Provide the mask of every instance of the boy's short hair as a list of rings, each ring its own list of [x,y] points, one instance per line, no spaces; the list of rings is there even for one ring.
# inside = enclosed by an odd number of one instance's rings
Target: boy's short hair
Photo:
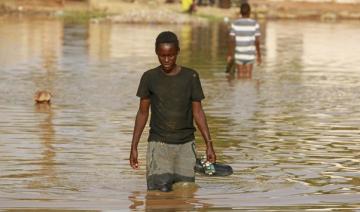
[[[251,9],[249,4],[245,2],[246,3],[242,3],[240,6],[240,11],[241,15],[245,16],[250,15]]]
[[[162,32],[157,36],[155,44],[155,50],[157,50],[160,44],[165,43],[170,43],[174,44],[178,51],[180,49],[179,46],[179,42],[177,37],[176,34],[170,31],[165,31],[163,32]]]

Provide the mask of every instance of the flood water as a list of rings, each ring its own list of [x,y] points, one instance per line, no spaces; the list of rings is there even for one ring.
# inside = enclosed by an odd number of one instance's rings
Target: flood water
[[[129,25],[102,23],[72,24],[53,19],[0,18],[0,210],[23,211],[32,209],[45,211],[60,210],[139,210],[176,209],[185,211],[224,210],[238,209],[262,211],[319,209],[360,211],[360,22],[338,22],[332,23],[304,21],[279,21],[261,22],[263,62],[262,66],[255,66],[252,79],[241,79],[225,76],[226,38],[226,24],[213,24],[197,26]],[[172,30],[178,34],[181,44],[179,64],[192,67],[200,73],[206,98],[203,102],[219,162],[230,164],[234,170],[234,174],[227,177],[208,177],[197,175],[196,184],[188,188],[179,188],[169,193],[147,192],[145,177],[146,128],[139,145],[140,169],[135,171],[130,168],[128,161],[133,126],[139,100],[135,95],[140,77],[144,71],[158,65],[154,50],[154,39],[162,30]],[[54,94],[51,106],[35,106],[32,97],[37,89],[47,89]],[[201,137],[197,133],[197,147],[199,154],[205,150]]]

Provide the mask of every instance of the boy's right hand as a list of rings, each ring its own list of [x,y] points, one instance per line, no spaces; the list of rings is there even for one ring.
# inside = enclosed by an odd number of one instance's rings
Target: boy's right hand
[[[129,163],[130,161],[130,166],[134,169],[138,169],[139,165],[138,167],[138,154],[137,150],[131,150],[130,154]]]
[[[227,56],[227,62],[228,64],[231,63],[232,59],[233,61],[233,56]]]

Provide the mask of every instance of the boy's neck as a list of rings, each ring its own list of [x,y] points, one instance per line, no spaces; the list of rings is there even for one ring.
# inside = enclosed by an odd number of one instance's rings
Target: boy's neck
[[[167,72],[162,69],[163,72],[167,75],[175,75],[179,73],[181,69],[181,66],[177,65],[175,65],[175,66],[171,71]]]

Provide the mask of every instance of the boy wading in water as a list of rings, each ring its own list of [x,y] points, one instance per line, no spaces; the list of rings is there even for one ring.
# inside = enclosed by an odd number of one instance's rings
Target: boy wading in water
[[[173,183],[180,182],[195,182],[195,173],[194,168],[196,160],[195,139],[194,135],[195,129],[193,123],[194,118],[201,133],[206,145],[206,152],[207,160],[213,163],[217,160],[213,147],[206,119],[205,114],[202,108],[201,101],[204,97],[198,73],[192,69],[182,66],[176,64],[177,57],[180,50],[177,37],[173,32],[166,31],[159,34],[155,43],[155,51],[158,57],[160,66],[147,71],[142,75],[136,96],[140,97],[139,108],[136,117],[132,141],[130,156],[130,164],[133,169],[138,169],[138,154],[137,147],[142,133],[148,119],[149,109],[151,108],[150,130],[148,140],[146,163],[146,170],[147,186],[148,190],[171,191]]]
[[[228,64],[235,60],[239,79],[240,78],[251,78],[252,74],[253,64],[256,58],[257,65],[260,65],[262,61],[261,62],[260,39],[260,32],[259,25],[256,20],[250,18],[251,10],[249,3],[242,3],[240,7],[241,18],[234,21],[231,26],[230,35],[229,49],[227,59]]]

